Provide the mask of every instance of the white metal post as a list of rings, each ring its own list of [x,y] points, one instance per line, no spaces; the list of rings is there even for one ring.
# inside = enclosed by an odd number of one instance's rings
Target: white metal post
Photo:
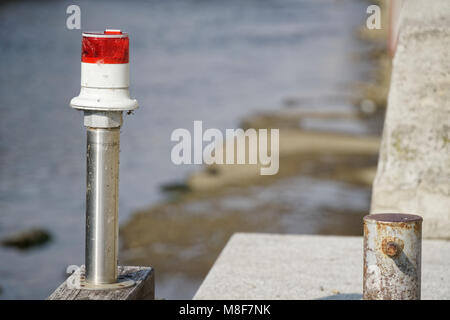
[[[363,280],[363,299],[368,300],[416,300],[420,299],[421,289],[421,243],[422,219],[420,216],[408,214],[374,214],[364,217],[364,257]]]
[[[81,280],[81,287],[87,289],[113,289],[122,288],[133,285],[132,281],[118,281],[117,276],[118,250],[118,220],[120,127],[122,123],[122,112],[136,109],[138,105],[136,100],[129,97],[129,43],[128,34],[124,33],[119,30],[107,30],[103,32],[83,33],[82,47],[81,78],[81,90],[79,96],[72,99],[70,103],[73,108],[84,111],[84,124],[87,129],[86,228],[85,273]]]

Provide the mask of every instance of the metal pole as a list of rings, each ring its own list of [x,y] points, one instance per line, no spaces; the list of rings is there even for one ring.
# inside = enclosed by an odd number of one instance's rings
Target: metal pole
[[[117,279],[118,243],[118,208],[119,156],[120,128],[93,128],[87,127],[87,177],[86,210],[86,281],[93,284],[102,284],[115,283]]]
[[[421,291],[421,235],[422,219],[420,216],[407,214],[374,214],[364,217],[364,254],[363,287],[363,299],[368,300],[419,300]]]
[[[128,34],[116,29],[108,29],[103,32],[83,32],[82,37],[81,74],[81,87],[80,94],[71,100],[70,104],[73,108],[84,111],[84,124],[87,129],[87,154],[86,227],[85,272],[80,277],[80,287],[89,290],[112,290],[128,287],[135,284],[133,280],[118,279],[118,199],[120,135],[120,128],[123,122],[122,113],[136,109],[138,105],[136,100],[130,98],[129,89],[129,39]]]

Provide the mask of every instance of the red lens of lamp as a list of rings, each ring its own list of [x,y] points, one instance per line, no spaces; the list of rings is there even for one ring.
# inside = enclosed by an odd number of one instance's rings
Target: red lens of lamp
[[[128,63],[129,61],[129,37],[119,32],[113,32],[107,31],[104,33],[83,35],[82,44],[82,54],[81,61],[87,63],[119,64]],[[113,35],[119,35],[116,37]]]

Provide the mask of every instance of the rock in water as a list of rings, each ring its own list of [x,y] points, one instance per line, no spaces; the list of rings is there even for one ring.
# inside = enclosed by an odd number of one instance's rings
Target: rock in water
[[[31,248],[37,246],[45,244],[51,240],[51,235],[48,231],[41,229],[33,228],[4,239],[1,242],[2,246],[13,247],[23,250]]]

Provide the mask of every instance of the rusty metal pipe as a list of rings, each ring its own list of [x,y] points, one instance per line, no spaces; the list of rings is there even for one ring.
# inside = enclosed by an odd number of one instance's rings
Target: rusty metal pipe
[[[421,239],[422,219],[420,216],[407,214],[372,214],[364,217],[364,259],[363,282],[363,299],[368,300],[419,300],[421,291]]]

